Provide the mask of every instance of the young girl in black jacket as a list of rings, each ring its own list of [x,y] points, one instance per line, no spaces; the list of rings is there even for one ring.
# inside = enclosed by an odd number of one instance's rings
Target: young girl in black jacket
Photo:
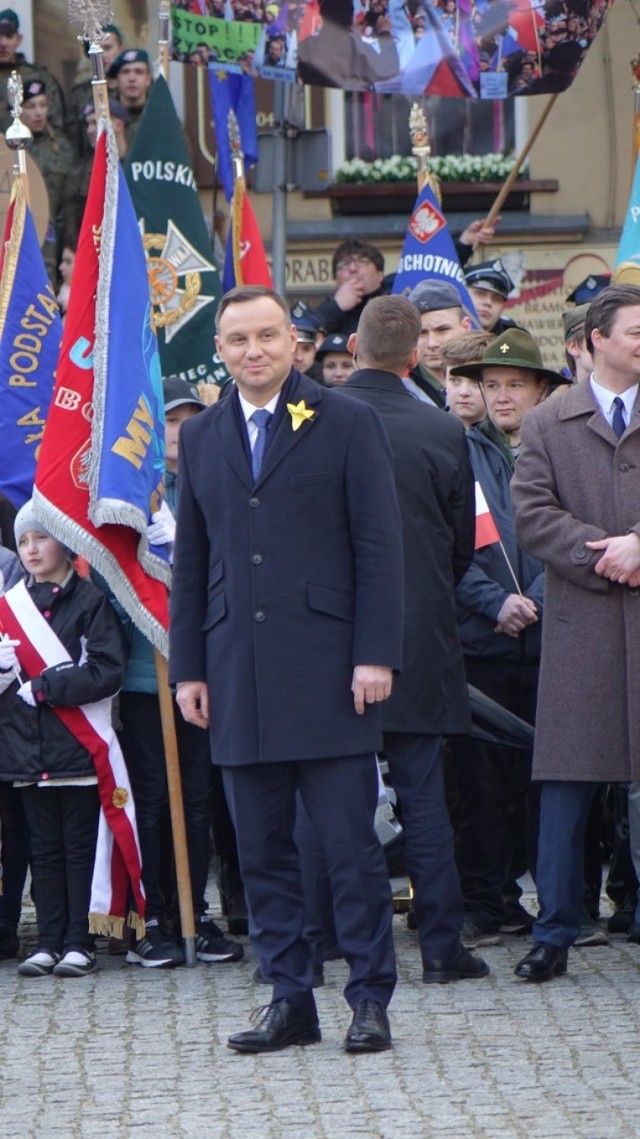
[[[15,517],[17,551],[28,576],[0,601],[0,628],[5,632],[0,645],[0,779],[13,781],[20,787],[31,836],[32,873],[38,930],[38,948],[18,969],[19,974],[32,977],[50,974],[78,977],[93,971],[96,965],[89,925],[89,908],[100,811],[97,776],[84,717],[69,718],[69,711],[114,696],[123,681],[125,653],[121,626],[105,595],[92,583],[77,577],[67,550],[49,534],[37,520],[30,502]]]

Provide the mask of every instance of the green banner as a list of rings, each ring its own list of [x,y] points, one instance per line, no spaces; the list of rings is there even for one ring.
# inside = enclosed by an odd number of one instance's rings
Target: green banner
[[[263,28],[258,24],[247,22],[237,22],[209,17],[175,8],[171,8],[171,17],[174,55],[180,60],[197,53],[199,46],[206,46],[208,50],[208,62],[233,63],[248,52],[255,53]]]
[[[126,163],[125,172],[142,233],[146,253],[154,324],[157,334],[163,376],[176,375],[193,382],[221,383],[227,376],[226,370],[214,354],[214,320],[221,289],[219,272],[213,260],[213,254],[182,129],[166,82],[161,76],[153,83],[148,102]]]

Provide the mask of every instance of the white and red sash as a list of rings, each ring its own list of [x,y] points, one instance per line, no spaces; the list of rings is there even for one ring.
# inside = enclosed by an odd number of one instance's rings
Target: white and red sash
[[[129,915],[129,921],[140,933],[144,932],[145,899],[141,879],[141,860],[134,805],[127,770],[117,738],[111,724],[111,700],[107,698],[98,702],[74,707],[50,705],[51,709],[70,732],[91,755],[95,768],[101,805],[96,854],[92,884],[89,920],[90,932],[122,938],[130,891],[138,912]],[[71,660],[68,652],[32,600],[24,582],[20,582],[0,598],[0,630],[21,643],[16,650],[21,668],[30,679],[40,676],[45,669]]]

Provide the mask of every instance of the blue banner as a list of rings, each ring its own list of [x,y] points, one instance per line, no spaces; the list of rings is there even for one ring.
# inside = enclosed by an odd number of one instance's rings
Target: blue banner
[[[639,155],[636,165],[629,203],[615,261],[613,269],[615,275],[624,267],[625,272],[624,281],[636,283],[636,275],[630,276],[629,270],[635,269],[639,280],[640,278],[640,157]]]
[[[31,498],[36,466],[53,389],[62,333],[60,314],[45,268],[31,213],[26,203],[21,183],[16,181],[8,214],[4,256],[0,281],[0,440],[0,490],[18,509]]]
[[[392,290],[394,294],[408,295],[416,285],[425,280],[443,280],[455,285],[458,290],[462,307],[476,330],[480,327],[473,303],[468,292],[445,217],[430,185],[426,183],[418,197],[411,216]]]
[[[109,147],[104,221],[101,238],[100,269],[96,307],[96,336],[94,354],[94,409],[89,477],[91,494],[90,518],[97,525],[108,523],[134,525],[143,533],[151,513],[158,510],[163,492],[164,468],[164,408],[160,361],[152,318],[146,258],[137,219],[122,168]],[[164,547],[153,552],[164,556]]]
[[[258,142],[253,78],[249,75],[232,74],[216,68],[209,67],[211,98],[215,129],[218,163],[217,174],[222,184],[227,201],[231,200],[234,183],[227,118],[229,110],[234,110],[238,122],[244,159],[245,175],[251,165],[257,163],[258,153]]]

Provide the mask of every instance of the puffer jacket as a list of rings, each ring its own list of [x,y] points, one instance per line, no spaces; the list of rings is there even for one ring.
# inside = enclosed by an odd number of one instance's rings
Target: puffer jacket
[[[60,720],[53,709],[53,705],[75,707],[113,696],[121,686],[124,674],[126,653],[121,626],[105,595],[93,583],[79,578],[73,570],[63,584],[27,582],[30,596],[70,655],[72,662],[46,668],[40,676],[31,678],[32,688],[38,702],[35,708],[26,704],[17,694],[19,683],[14,679],[0,695],[0,781],[21,781],[76,778],[96,774],[91,756]]]

